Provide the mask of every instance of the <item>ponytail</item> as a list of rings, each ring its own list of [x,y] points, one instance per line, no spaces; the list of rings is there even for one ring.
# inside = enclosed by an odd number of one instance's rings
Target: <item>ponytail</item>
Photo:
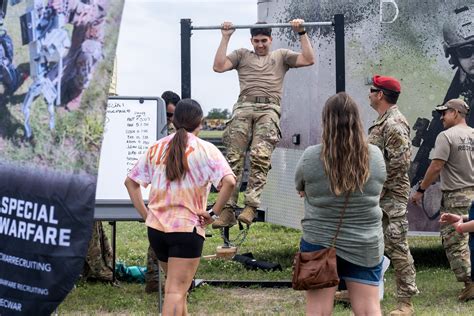
[[[188,139],[187,131],[183,128],[179,128],[171,141],[168,146],[166,158],[166,176],[169,181],[172,181],[183,178],[187,171],[189,171],[189,167],[185,155]]]
[[[177,130],[173,138],[169,144],[165,154],[166,159],[165,163],[166,171],[166,178],[170,181],[181,180],[189,170],[189,167],[186,155],[186,151],[188,143],[188,132],[192,133],[195,130],[200,126],[203,114],[201,107],[197,102],[191,99],[183,99],[177,103],[173,118],[173,123]]]

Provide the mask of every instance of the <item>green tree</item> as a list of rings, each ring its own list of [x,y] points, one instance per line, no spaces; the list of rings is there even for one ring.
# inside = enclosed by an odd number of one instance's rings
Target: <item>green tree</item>
[[[223,109],[213,108],[208,112],[207,119],[228,119],[230,116],[229,110],[227,109],[221,110]]]

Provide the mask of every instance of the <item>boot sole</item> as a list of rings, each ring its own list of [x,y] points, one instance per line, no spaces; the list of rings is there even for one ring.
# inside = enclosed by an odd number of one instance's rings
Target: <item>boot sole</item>
[[[248,225],[251,225],[253,222],[253,220],[249,222],[247,219],[237,218],[237,220]]]
[[[219,225],[216,226],[212,224],[212,226],[211,224],[212,229],[217,229],[229,227],[229,228],[237,224],[237,222],[233,223],[231,223],[228,225],[223,226]]]

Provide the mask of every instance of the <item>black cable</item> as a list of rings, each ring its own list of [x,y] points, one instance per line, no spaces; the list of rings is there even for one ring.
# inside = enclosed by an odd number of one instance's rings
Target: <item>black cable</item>
[[[429,220],[433,220],[437,218],[440,214],[440,209],[439,209],[433,214],[432,215],[428,214],[428,213],[425,208],[424,197],[425,199],[425,194],[423,194],[423,196],[421,200],[421,207],[425,215]],[[419,183],[418,186],[416,189],[419,187]]]

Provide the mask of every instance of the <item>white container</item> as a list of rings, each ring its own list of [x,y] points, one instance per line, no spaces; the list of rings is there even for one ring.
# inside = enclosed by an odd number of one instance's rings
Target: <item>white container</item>
[[[384,282],[385,280],[384,275],[390,265],[390,260],[388,257],[384,256],[382,266],[382,274],[381,281],[379,285],[379,299],[382,300],[383,300],[384,294]]]

